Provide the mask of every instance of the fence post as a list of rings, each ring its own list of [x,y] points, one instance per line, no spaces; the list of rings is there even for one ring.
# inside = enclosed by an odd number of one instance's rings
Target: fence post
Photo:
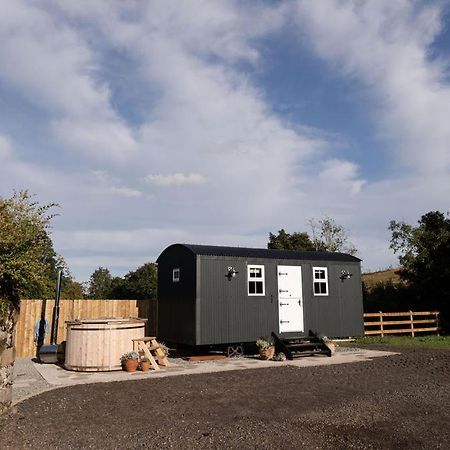
[[[380,322],[380,326],[381,336],[384,337],[383,319],[383,315],[382,311],[379,311]]]
[[[411,325],[410,323],[411,332],[411,336],[413,337],[415,336],[414,331],[414,325],[413,314],[411,310],[409,310],[410,316]]]
[[[435,311],[435,317],[437,332],[437,336],[440,336],[439,329],[439,311]]]

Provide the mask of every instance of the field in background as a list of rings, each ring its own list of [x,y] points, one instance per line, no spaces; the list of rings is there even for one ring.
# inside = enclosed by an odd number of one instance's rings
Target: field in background
[[[362,279],[366,286],[367,287],[372,287],[379,283],[393,282],[391,283],[396,284],[401,282],[399,274],[396,272],[400,269],[396,268],[394,269],[389,269],[381,271],[366,273],[362,274]]]

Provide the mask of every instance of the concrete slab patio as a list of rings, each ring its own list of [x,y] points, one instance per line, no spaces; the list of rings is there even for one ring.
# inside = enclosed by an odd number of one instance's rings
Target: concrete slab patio
[[[339,347],[332,358],[322,355],[301,357],[291,361],[263,361],[256,357],[233,358],[214,361],[185,361],[179,358],[170,358],[170,366],[157,371],[128,373],[123,371],[103,372],[79,372],[69,371],[55,364],[41,364],[28,358],[20,358],[16,361],[13,394],[13,402],[16,404],[27,398],[52,389],[81,384],[99,383],[167,377],[179,375],[212,373],[239,370],[276,367],[285,366],[306,367],[363,362],[378,358],[397,354],[389,351],[372,350],[346,347]]]

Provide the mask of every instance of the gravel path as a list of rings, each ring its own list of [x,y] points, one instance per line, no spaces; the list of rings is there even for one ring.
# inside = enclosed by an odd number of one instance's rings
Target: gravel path
[[[400,349],[402,354],[359,363],[314,367],[284,367],[100,384],[82,385],[47,392],[18,404],[15,412],[0,419],[2,449],[25,448],[183,448],[324,448],[337,449],[360,448],[450,448],[450,351]]]

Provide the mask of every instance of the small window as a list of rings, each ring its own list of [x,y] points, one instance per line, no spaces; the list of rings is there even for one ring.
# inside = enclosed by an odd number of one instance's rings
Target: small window
[[[313,276],[314,296],[328,296],[328,269],[325,267],[313,267]]]
[[[180,280],[180,270],[179,268],[175,268],[174,270],[173,268],[173,282],[179,282]]]
[[[265,289],[264,266],[260,265],[248,265],[248,296],[265,296]]]

